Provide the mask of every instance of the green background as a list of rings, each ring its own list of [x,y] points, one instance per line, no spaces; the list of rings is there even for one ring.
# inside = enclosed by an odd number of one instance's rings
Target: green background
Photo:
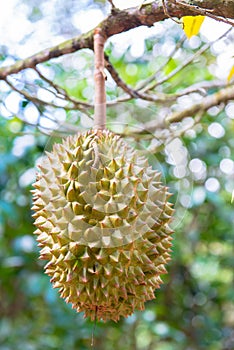
[[[178,177],[168,149],[162,146],[151,152],[149,157],[151,165],[163,172],[163,179],[173,194],[172,200],[175,204],[174,236],[172,254],[172,259],[167,268],[168,274],[163,277],[164,284],[155,293],[156,299],[145,304],[146,309],[118,322],[97,323],[95,331],[95,349],[186,350],[234,350],[234,227],[233,205],[231,201],[234,179],[233,172],[226,173],[221,170],[220,163],[225,159],[234,160],[233,147],[234,120],[228,116],[224,107],[203,115],[193,132],[185,132],[176,139],[184,158],[182,164],[185,170],[184,176]],[[38,260],[39,251],[33,234],[34,228],[30,208],[32,183],[35,179],[35,165],[43,154],[57,138],[45,134],[45,128],[40,127],[40,123],[23,122],[25,110],[33,103],[20,96],[17,113],[1,113],[0,118],[0,350],[89,349],[94,327],[93,323],[85,319],[59,298],[57,291],[53,290],[48,278],[43,272],[44,263]],[[117,55],[112,42],[108,42],[106,48],[112,62],[124,81],[133,86],[151,74],[169,59],[163,48],[168,39],[173,47],[184,36],[180,27],[169,20],[164,22],[164,34],[146,38],[143,57],[132,57],[130,47]],[[93,94],[93,56],[90,50],[73,54],[73,61],[82,62],[82,70],[77,69],[62,60],[54,60],[41,66],[54,73],[55,81],[66,89],[68,93],[77,98],[89,100]],[[135,100],[108,108],[108,128],[119,133],[126,133],[129,125],[142,128],[144,122],[154,120],[167,104],[145,104]],[[210,49],[180,73],[160,86],[159,92],[174,93],[197,82],[210,81],[216,78],[209,67],[216,62],[216,55]],[[165,76],[183,63],[186,57],[196,52],[204,43],[204,38],[200,37],[198,46],[194,50],[185,39],[176,58],[169,60],[160,73]],[[69,35],[77,34],[69,21],[64,21],[72,14],[68,3],[65,14],[59,0],[55,13],[50,19],[50,23],[56,23],[55,37],[67,29]],[[66,121],[83,131],[92,111],[70,111],[61,109],[55,113],[66,117]],[[134,138],[127,137],[129,142],[137,148],[147,150],[154,144],[156,136],[151,133],[143,133]],[[40,21],[43,16],[42,3],[24,1],[30,22]],[[107,11],[107,5],[103,2],[76,2],[76,10],[95,8]],[[22,73],[18,76],[21,81],[27,81],[24,88],[30,90],[30,83],[36,86],[48,86],[41,79],[32,77],[26,79]],[[120,95],[121,90],[112,83],[107,83],[107,99],[113,99]],[[36,105],[41,117],[53,118],[56,110],[45,106]],[[192,159],[199,159],[205,170],[199,178],[191,169]],[[222,126],[224,132],[221,137],[212,137],[208,128],[214,122]],[[208,191],[206,180],[213,177],[219,181],[218,191]],[[1,47],[1,60],[3,64],[11,54],[11,49]],[[1,91],[1,107],[12,92],[10,88]],[[64,26],[59,24],[62,18]]]

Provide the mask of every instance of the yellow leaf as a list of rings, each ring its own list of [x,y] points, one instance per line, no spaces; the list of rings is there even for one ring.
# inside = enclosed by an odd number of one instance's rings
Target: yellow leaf
[[[234,75],[234,65],[231,69],[227,78],[227,80],[229,83]]]
[[[198,15],[200,16],[184,16],[182,19],[184,28],[183,26],[183,28],[186,35],[189,39],[194,35],[197,35],[199,32],[201,26],[205,18],[205,16]]]

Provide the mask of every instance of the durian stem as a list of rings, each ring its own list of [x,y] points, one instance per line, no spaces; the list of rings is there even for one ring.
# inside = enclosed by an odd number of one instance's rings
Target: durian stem
[[[101,28],[96,28],[94,36],[94,44],[95,66],[94,76],[95,86],[95,94],[94,117],[94,128],[103,130],[106,126],[106,99],[105,84],[106,76],[104,72],[104,47],[105,39],[101,32]]]
[[[91,345],[93,348],[94,344],[94,339],[95,333],[97,322],[97,313],[98,307],[96,304],[95,309],[95,317],[92,333],[92,338]]]

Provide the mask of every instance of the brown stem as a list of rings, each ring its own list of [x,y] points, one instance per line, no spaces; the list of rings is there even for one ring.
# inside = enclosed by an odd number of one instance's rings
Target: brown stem
[[[96,28],[94,35],[94,44],[95,66],[94,78],[95,82],[95,94],[94,117],[94,128],[97,129],[101,129],[101,130],[105,129],[106,123],[106,102],[105,81],[106,77],[104,71],[104,47],[105,39],[101,32],[101,28]]]

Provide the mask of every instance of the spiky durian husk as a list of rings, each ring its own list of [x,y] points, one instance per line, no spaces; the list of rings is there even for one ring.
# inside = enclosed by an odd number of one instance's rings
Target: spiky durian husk
[[[112,319],[116,321],[122,316],[127,317],[136,309],[144,310],[144,302],[154,298],[154,291],[162,282],[160,275],[166,273],[165,265],[170,258],[171,235],[172,231],[168,226],[173,210],[168,200],[170,195],[160,181],[160,173],[149,167],[148,162],[121,139],[110,131],[91,131],[65,139],[61,144],[55,144],[51,153],[48,153],[40,167],[33,196],[37,239],[41,248],[40,258],[49,261],[45,267],[45,271],[51,278],[54,288],[59,288],[60,295],[78,311],[82,311],[93,320],[96,318],[105,320]]]

